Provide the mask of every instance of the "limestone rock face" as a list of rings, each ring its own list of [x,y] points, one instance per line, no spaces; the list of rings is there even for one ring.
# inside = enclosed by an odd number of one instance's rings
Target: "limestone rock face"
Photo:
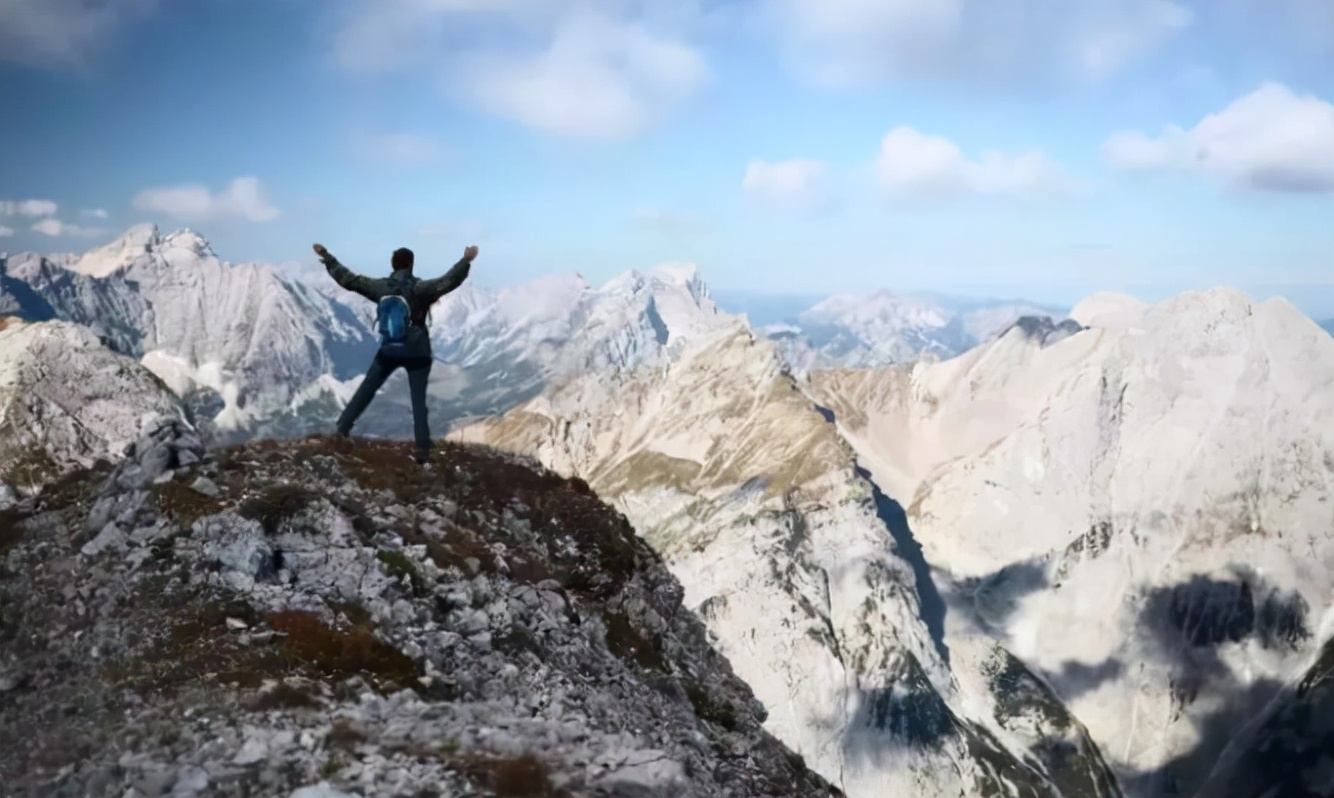
[[[999,645],[976,652],[975,680],[957,675],[942,641],[941,608],[899,508],[880,493],[821,410],[801,392],[773,344],[739,324],[689,342],[677,358],[657,369],[574,380],[503,415],[460,430],[455,437],[527,453],[562,473],[579,476],[625,513],[670,566],[719,646],[770,712],[766,727],[850,795],[1120,796],[1119,787],[1080,723],[1061,707],[1059,699]],[[1037,726],[1021,720],[1035,713],[1050,719]]]
[[[12,317],[0,317],[0,481],[13,496],[32,493],[61,475],[101,460],[119,461],[127,447],[166,423],[186,419],[186,408],[155,375],[134,360],[106,349],[90,331],[77,325],[54,321],[27,323]]]
[[[947,641],[952,651],[1002,638],[1014,655],[1044,677],[1072,714],[1084,723],[1132,794],[1222,795],[1214,764],[1244,731],[1308,671],[1329,634],[1334,550],[1334,339],[1282,299],[1256,303],[1238,292],[1223,289],[1186,295],[1152,306],[1113,294],[1096,295],[1075,308],[1072,318],[1088,328],[1045,345],[1019,329],[953,360],[906,369],[815,374],[804,386],[830,413],[887,494],[899,498],[948,606]]]

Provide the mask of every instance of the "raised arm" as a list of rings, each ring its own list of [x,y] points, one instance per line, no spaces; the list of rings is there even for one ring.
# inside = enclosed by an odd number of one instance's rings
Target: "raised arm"
[[[469,275],[472,261],[478,255],[478,248],[470,245],[465,251],[464,256],[445,274],[440,277],[422,281],[421,288],[431,303],[459,287]]]
[[[344,266],[324,247],[320,244],[316,244],[312,247],[326,268],[327,272],[336,283],[345,289],[359,294],[373,301],[377,299],[374,293],[374,281],[356,273]]]

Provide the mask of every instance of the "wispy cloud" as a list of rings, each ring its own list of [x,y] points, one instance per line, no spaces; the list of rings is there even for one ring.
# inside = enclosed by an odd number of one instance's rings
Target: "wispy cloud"
[[[891,196],[902,199],[933,199],[954,198],[972,195],[1001,195],[1032,198],[1070,196],[1087,190],[1082,184],[1069,176],[1062,166],[1036,150],[1017,153],[985,152],[978,160],[971,160],[949,139],[922,133],[908,126],[899,126],[890,131],[882,141],[873,167],[879,183]]]
[[[7,237],[12,237],[15,233],[14,229],[1,225],[0,226],[0,238]]]
[[[0,60],[48,68],[85,68],[125,23],[131,19],[152,12],[159,5],[158,0],[3,0],[0,4]]]
[[[104,228],[85,227],[64,222],[51,216],[40,220],[32,226],[32,230],[50,237],[70,237],[89,238],[107,235],[110,231]]]
[[[676,32],[678,14],[664,13],[664,3],[599,3],[454,0],[362,0],[361,11],[350,20],[337,41],[336,54],[340,64],[351,71],[387,73],[411,68],[439,75],[447,91],[488,112],[552,134],[585,139],[624,139],[639,135],[661,121],[666,110],[688,98],[705,80],[709,73],[702,53]],[[493,35],[466,37],[459,32],[483,29]]]
[[[1111,74],[1161,47],[1189,25],[1194,15],[1184,4],[1163,0],[983,0],[761,0],[759,15],[798,73],[816,83],[844,86],[869,85],[896,78],[927,78],[979,82],[1050,77],[1056,75],[1096,78]]]
[[[103,220],[109,218],[109,214],[106,210],[98,208],[100,209],[86,209],[80,212],[85,216]]]
[[[52,201],[43,199],[27,199],[29,200],[5,201],[0,201],[0,216],[12,216],[39,217],[55,215],[58,211],[58,204]]]
[[[145,189],[134,198],[133,204],[136,208],[187,221],[202,221],[226,219],[241,219],[254,222],[270,221],[281,213],[269,203],[266,191],[258,177],[246,176],[234,179],[225,190],[215,193],[202,184],[189,184]]]
[[[1233,188],[1262,191],[1314,193],[1334,192],[1334,104],[1311,95],[1298,95],[1281,84],[1267,83],[1216,113],[1208,115],[1189,130],[1171,124],[1155,139],[1136,132],[1124,132],[1113,135],[1104,143],[1103,152],[1112,165],[1129,170],[1175,170],[1212,175]]]
[[[749,162],[742,183],[742,188],[751,199],[769,207],[812,216],[822,216],[836,209],[838,204],[830,185],[828,169],[823,162],[812,159],[795,159],[780,161],[768,161],[756,159]]]

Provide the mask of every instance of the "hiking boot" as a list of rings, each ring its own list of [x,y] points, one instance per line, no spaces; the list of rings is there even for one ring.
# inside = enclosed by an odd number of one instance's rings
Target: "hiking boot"
[[[425,466],[430,464],[430,451],[417,451],[412,457],[417,464]]]

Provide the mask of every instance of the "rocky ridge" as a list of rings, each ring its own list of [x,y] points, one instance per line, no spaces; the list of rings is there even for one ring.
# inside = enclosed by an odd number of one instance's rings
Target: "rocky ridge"
[[[13,317],[0,316],[0,510],[15,503],[59,476],[102,460],[119,460],[124,449],[148,429],[169,420],[184,421],[188,415],[185,405],[150,371],[132,359],[106,349],[89,329],[56,320],[29,324]]]
[[[854,798],[903,792],[917,796],[1120,796],[1119,787],[1087,733],[1042,681],[998,644],[969,654],[971,670],[954,667],[962,656],[941,647],[939,598],[914,564],[915,545],[897,510],[859,469],[853,452],[792,379],[774,347],[740,323],[686,344],[679,357],[657,369],[574,380],[503,415],[459,430],[454,436],[532,455],[557,472],[585,479],[602,496],[625,513],[683,583],[686,603],[704,619],[718,645],[772,713],[766,726]]]
[[[0,783],[14,795],[221,796],[831,796],[839,794],[760,727],[766,712],[708,642],[703,625],[681,606],[681,587],[622,517],[602,504],[583,483],[558,477],[519,459],[472,446],[444,445],[432,471],[411,465],[405,444],[332,441],[261,442],[208,453],[188,425],[175,421],[153,428],[130,448],[124,461],[74,472],[41,493],[29,506],[0,514]]]

